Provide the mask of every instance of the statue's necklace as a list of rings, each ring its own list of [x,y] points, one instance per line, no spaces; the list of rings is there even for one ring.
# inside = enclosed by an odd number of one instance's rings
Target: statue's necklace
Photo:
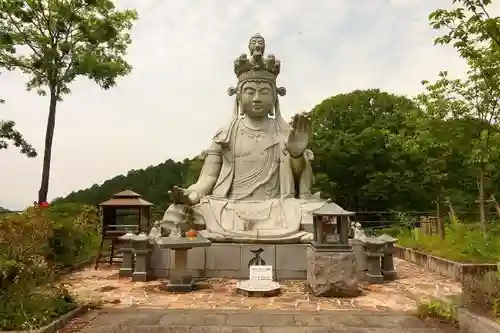
[[[258,142],[265,138],[267,132],[262,129],[255,129],[251,128],[248,126],[243,122],[242,123],[244,127],[241,132],[242,136],[244,133],[250,140],[254,140]]]

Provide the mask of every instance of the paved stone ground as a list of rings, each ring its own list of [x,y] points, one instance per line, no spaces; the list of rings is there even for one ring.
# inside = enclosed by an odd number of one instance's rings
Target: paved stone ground
[[[108,309],[90,313],[72,322],[58,333],[140,333],[144,332],[151,333],[293,333],[369,333],[447,333],[458,332],[456,329],[422,321],[413,316],[391,313],[378,313],[351,310],[342,312],[334,311],[317,312],[301,311],[253,310],[248,311],[214,310],[166,310],[130,308],[126,309]]]
[[[410,263],[396,259],[395,263],[399,276],[397,280],[380,285],[362,285],[364,295],[350,299],[313,297],[303,281],[280,281],[282,292],[279,296],[267,298],[247,298],[236,293],[236,280],[220,279],[208,279],[200,282],[199,291],[183,294],[169,293],[161,288],[161,281],[137,282],[118,277],[116,266],[109,267],[104,265],[97,271],[90,267],[72,273],[64,278],[62,282],[79,300],[103,302],[103,307],[71,321],[58,333],[121,333],[125,332],[172,333],[196,332],[201,333],[297,333],[302,332],[315,333],[338,332],[363,333],[367,332],[382,333],[440,332],[451,333],[458,332],[455,328],[426,321],[421,321],[412,315],[416,308],[417,300],[431,296],[441,297],[454,295],[461,292],[459,283],[436,274],[429,273]]]
[[[460,285],[456,282],[439,275],[426,272],[417,266],[402,260],[395,259],[395,263],[399,276],[397,280],[380,285],[362,285],[363,295],[354,299],[331,298],[323,298],[315,297],[309,293],[305,283],[301,281],[280,281],[282,292],[279,296],[267,298],[247,298],[236,293],[236,280],[218,279],[208,279],[199,283],[201,288],[195,292],[184,294],[169,293],[161,289],[161,281],[139,282],[133,282],[129,279],[119,278],[117,274],[118,268],[103,264],[100,269],[96,271],[92,267],[77,271],[65,277],[63,281],[69,290],[81,300],[103,302],[105,308],[125,308],[138,305],[142,308],[173,309],[211,309],[244,310],[257,309],[302,310],[316,311],[321,310],[342,311],[346,310],[389,311],[409,312],[416,309],[417,300],[431,296],[443,297],[461,293]]]

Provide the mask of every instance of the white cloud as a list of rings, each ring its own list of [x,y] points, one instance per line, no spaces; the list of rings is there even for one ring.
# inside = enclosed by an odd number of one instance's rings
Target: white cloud
[[[420,91],[420,80],[434,77],[438,71],[445,68],[458,73],[464,68],[452,49],[433,47],[432,39],[435,34],[428,26],[427,17],[432,9],[449,5],[450,1],[382,0],[343,1],[335,0],[313,2],[296,0],[289,1],[195,0],[190,1],[120,0],[120,7],[135,7],[141,16],[133,31],[133,41],[128,58],[134,67],[133,73],[122,80],[117,87],[109,91],[102,91],[86,79],[77,80],[72,87],[73,93],[59,105],[53,152],[49,197],[62,196],[132,169],[157,164],[169,158],[178,159],[193,156],[208,145],[214,132],[231,115],[233,99],[227,96],[226,89],[235,83],[232,66],[234,58],[246,51],[248,38],[257,31],[266,38],[267,52],[273,53],[283,62],[279,83],[287,88],[288,94],[282,100],[282,108],[286,116],[313,106],[329,96],[359,88],[379,88],[401,94],[413,94]],[[16,120],[19,129],[42,155],[48,103],[47,99],[24,91],[25,77],[18,73],[7,73],[0,78],[0,92],[9,102],[1,108],[1,118]],[[20,208],[36,199],[40,180],[42,156],[32,160],[21,155],[13,148],[0,154],[0,206]]]

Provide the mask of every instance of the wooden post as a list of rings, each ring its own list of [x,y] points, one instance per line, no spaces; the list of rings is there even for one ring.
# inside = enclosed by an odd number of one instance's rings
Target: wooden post
[[[496,198],[494,194],[492,194],[491,197],[491,201],[494,203],[495,207],[498,217],[500,217],[500,207],[497,201],[496,202]]]
[[[449,210],[449,214],[450,220],[451,220],[455,219],[456,215],[454,209],[450,200],[448,196],[446,199],[446,203],[448,204]]]
[[[445,230],[443,221],[441,217],[441,205],[440,198],[438,195],[436,202],[436,226],[437,232],[441,240],[442,239],[443,240],[445,236]]]
[[[484,172],[484,168],[481,168],[480,172],[479,183],[479,196],[478,200],[480,215],[480,224],[483,234],[485,238],[487,237],[486,232],[486,216],[485,205],[486,203],[484,194],[485,194],[484,182],[485,178]]]

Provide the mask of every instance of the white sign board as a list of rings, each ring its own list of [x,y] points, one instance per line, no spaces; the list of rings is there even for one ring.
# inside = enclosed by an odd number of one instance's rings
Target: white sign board
[[[250,265],[249,267],[250,271],[249,278],[250,280],[263,281],[272,281],[273,279],[273,269],[272,265]]]

